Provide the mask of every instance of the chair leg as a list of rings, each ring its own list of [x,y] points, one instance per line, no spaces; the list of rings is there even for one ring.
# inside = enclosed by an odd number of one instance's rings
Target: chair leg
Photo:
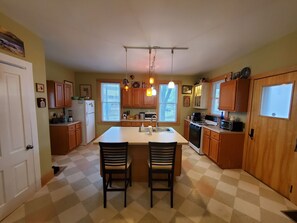
[[[171,189],[170,193],[171,191],[171,208],[173,208],[173,184],[174,182],[173,181],[174,177],[172,173],[171,178],[170,182],[171,180],[171,186],[170,184]]]
[[[153,189],[152,176],[152,172],[150,168],[149,170],[149,182],[150,190],[151,204],[151,209],[153,206]]]
[[[106,189],[107,185],[106,184],[106,180],[104,175],[103,178],[103,198],[104,196],[103,200],[104,208],[106,208],[106,199],[107,201],[106,195],[107,197]]]

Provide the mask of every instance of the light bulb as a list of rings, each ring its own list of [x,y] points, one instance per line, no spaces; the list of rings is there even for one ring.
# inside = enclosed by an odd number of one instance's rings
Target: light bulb
[[[173,81],[170,81],[168,84],[168,88],[171,89],[175,88],[175,85]]]
[[[151,88],[147,88],[146,92],[146,96],[152,96],[152,89]]]
[[[129,86],[127,85],[125,85],[124,88],[127,92],[129,88]]]
[[[156,89],[152,87],[152,95],[155,96],[157,95],[157,93]]]
[[[149,78],[149,83],[152,84],[154,84],[154,78],[152,77]]]

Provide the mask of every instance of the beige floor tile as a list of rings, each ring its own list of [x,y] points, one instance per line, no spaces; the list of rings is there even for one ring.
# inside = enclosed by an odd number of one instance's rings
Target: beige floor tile
[[[237,187],[236,187],[232,185],[227,184],[223,182],[219,182],[216,187],[217,190],[222,191],[231,195],[236,196],[237,191]]]
[[[272,211],[279,215],[282,215],[281,211],[287,209],[286,205],[273,201],[264,197],[260,197],[260,207],[269,211]]]
[[[139,204],[135,201],[130,204],[129,205],[128,207],[123,209],[120,213],[124,218],[126,221],[130,223],[137,222],[142,218],[144,217],[144,216],[147,212],[147,210],[145,209]]]
[[[176,212],[176,209],[172,208],[170,208],[170,201],[166,199],[166,201],[162,199],[156,203],[154,203],[153,207],[149,212],[153,215],[161,222],[162,222],[166,223],[171,221],[171,220],[174,216]]]
[[[211,198],[207,206],[207,210],[211,213],[226,221],[226,222],[230,222],[232,214],[232,208],[216,200],[212,199]]]
[[[234,169],[225,169],[223,172],[224,175],[237,179],[240,179],[241,171],[243,170],[236,169],[232,170]]]
[[[202,175],[198,172],[197,172],[192,169],[187,172],[187,177],[188,175],[191,179],[192,177],[192,180],[196,180],[194,181],[200,180],[200,179]]]
[[[203,208],[197,205],[193,202],[188,200],[185,200],[185,201],[178,210],[179,212],[194,222],[200,222],[206,210]]]
[[[70,194],[72,194],[74,192],[71,186],[70,185],[66,185],[66,186],[60,188],[56,190],[51,192],[50,195],[52,199],[53,202],[55,202]]]
[[[74,174],[66,177],[69,183],[72,183],[82,179],[85,177],[83,173],[82,172],[78,172]]]
[[[88,214],[87,212],[81,203],[78,204],[70,208],[58,215],[60,221],[63,222],[76,222],[83,218],[84,217]]]
[[[98,192],[95,186],[91,184],[87,186],[77,191],[76,190],[76,195],[77,195],[80,201],[82,201],[97,193]]]
[[[103,206],[101,206],[96,209],[89,214],[93,221],[96,222],[107,222],[111,219],[118,214],[118,211],[111,206],[113,205],[107,204],[107,207],[109,208],[103,208]]]
[[[240,180],[238,183],[238,187],[249,192],[254,194],[259,195],[259,186],[257,186],[253,184],[243,181]]]
[[[235,209],[240,212],[253,218],[258,221],[260,221],[260,210],[259,206],[257,206],[251,203],[245,201],[239,198],[235,198],[234,206],[234,210]]]
[[[183,197],[186,197],[191,193],[192,189],[192,188],[181,183],[177,184],[174,184],[174,193],[176,193]]]
[[[12,213],[1,222],[3,223],[8,223],[15,222],[25,217],[25,210],[24,205],[22,205],[18,208]]]

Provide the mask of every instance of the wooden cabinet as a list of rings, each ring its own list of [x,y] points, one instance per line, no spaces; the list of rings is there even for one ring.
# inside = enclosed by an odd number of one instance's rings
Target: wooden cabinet
[[[220,88],[219,109],[222,110],[234,112],[246,112],[247,110],[248,103],[249,89],[249,84],[250,80],[248,79],[236,79],[238,80],[233,80],[221,83]]]
[[[68,84],[64,84],[60,82],[49,80],[47,80],[47,87],[48,103],[48,107],[51,108],[58,108],[71,107],[71,103],[72,103],[71,99],[72,95],[72,86]]]
[[[189,136],[190,124],[190,120],[185,119],[184,122],[184,138],[189,141]]]
[[[82,142],[81,122],[66,125],[68,124],[63,125],[63,124],[50,125],[50,132],[51,150],[51,154],[54,155],[64,155],[66,154],[78,146],[82,143]]]
[[[72,101],[71,97],[73,96],[72,93],[73,92],[72,85],[65,83],[64,84],[64,106],[67,107],[71,107],[72,105]]]
[[[203,132],[202,136],[203,134],[202,141],[202,149],[203,153],[207,155],[208,156],[209,156],[210,146],[210,130],[205,128],[203,128]]]
[[[140,127],[142,124],[143,122],[144,127],[152,126],[154,127],[156,126],[156,122],[154,120],[153,122],[147,121],[122,121],[121,124],[122,127]]]
[[[122,107],[125,108],[156,108],[156,96],[149,96],[151,97],[146,96],[146,89],[144,88],[132,88],[127,91],[126,92],[123,88],[122,91]]]
[[[203,109],[207,109],[208,92],[209,88],[209,83],[205,82],[203,82],[203,83],[195,85],[194,87],[193,104],[193,108]]]
[[[223,133],[219,133],[215,131],[210,130],[204,127],[203,128],[203,136],[202,151],[212,160],[220,167],[223,169],[234,168],[241,168],[242,166],[243,147],[244,139],[244,132],[230,132],[224,131]]]

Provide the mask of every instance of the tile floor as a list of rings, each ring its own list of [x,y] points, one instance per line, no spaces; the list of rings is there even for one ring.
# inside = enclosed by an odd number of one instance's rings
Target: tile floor
[[[236,223],[259,222],[289,223],[293,222],[279,211],[284,210],[297,209],[297,207],[256,179],[242,170],[221,170],[205,156],[200,156],[187,146],[183,147],[183,165],[182,175],[176,180],[174,191],[174,208],[170,208],[169,192],[154,192],[154,207],[150,208],[149,190],[146,183],[140,183],[134,182],[132,187],[128,189],[127,198],[127,208],[123,208],[123,192],[108,193],[107,209],[103,209],[102,181],[99,174],[98,145],[88,145],[77,149],[64,156],[53,156],[54,164],[67,167],[61,174],[53,179],[24,204],[7,217],[3,222],[59,222],[63,223],[74,222],[181,222],[185,223],[196,222],[214,222],[218,223],[229,222]]]

